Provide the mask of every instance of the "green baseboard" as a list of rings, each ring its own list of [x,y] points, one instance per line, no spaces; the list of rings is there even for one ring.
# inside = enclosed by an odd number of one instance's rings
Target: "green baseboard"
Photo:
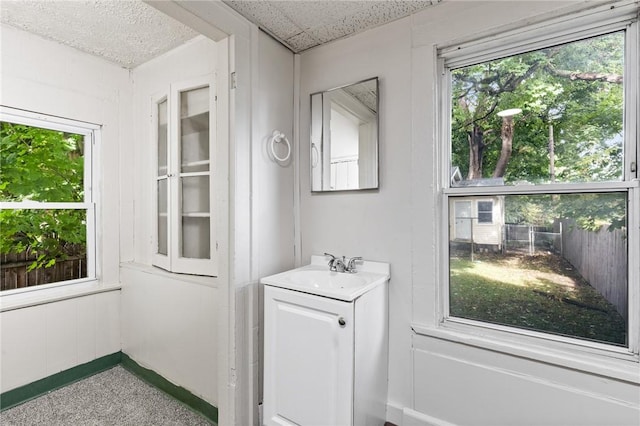
[[[114,367],[120,364],[126,369],[151,385],[161,390],[211,421],[217,424],[218,418],[218,409],[189,391],[170,382],[152,370],[144,368],[127,355],[121,352],[117,352],[55,374],[12,390],[0,394],[0,411],[16,406],[50,392]]]
[[[117,352],[74,367],[12,390],[5,392],[0,395],[0,411],[10,408],[28,401],[42,395],[111,368],[121,363],[122,353]]]
[[[123,367],[143,380],[166,393],[175,399],[183,403],[212,422],[217,424],[218,418],[218,409],[204,400],[195,395],[186,389],[170,382],[166,379],[152,370],[143,367],[124,353],[121,354],[121,363]]]

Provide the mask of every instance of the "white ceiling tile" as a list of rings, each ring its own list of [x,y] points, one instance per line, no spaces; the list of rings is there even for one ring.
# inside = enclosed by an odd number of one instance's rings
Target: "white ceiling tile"
[[[320,43],[316,40],[310,35],[308,33],[302,32],[286,40],[285,39],[285,43],[292,49],[296,52],[302,51],[317,45]]]
[[[0,14],[1,22],[104,58],[127,68],[132,68],[197,36],[196,32],[139,0],[87,0],[83,1],[29,0],[0,0]],[[322,0],[271,1],[267,0],[222,0],[228,5],[282,42],[286,46],[296,53],[318,45],[326,43],[408,15],[439,1],[366,0],[362,1]]]
[[[351,15],[368,8],[372,2],[368,1],[306,1],[276,1],[270,2],[278,9],[304,30],[315,27],[332,23],[346,16]]]
[[[285,40],[299,33],[303,30],[291,20],[270,2],[264,1],[243,1],[232,0],[224,2],[242,15],[276,37],[281,40]]]
[[[107,0],[77,1],[13,1],[1,0],[0,5],[0,19],[2,23],[9,25],[103,58],[127,68],[132,68],[181,44],[195,37],[198,33],[140,1],[111,1]]]

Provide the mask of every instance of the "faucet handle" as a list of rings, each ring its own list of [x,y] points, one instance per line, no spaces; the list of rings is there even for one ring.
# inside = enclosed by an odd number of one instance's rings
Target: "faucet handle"
[[[355,266],[355,262],[359,260],[362,260],[362,257],[354,257],[350,258],[346,268],[348,272],[352,273],[356,273],[357,271]]]
[[[336,258],[337,257],[329,253],[327,253],[325,251],[324,256],[329,256],[332,258],[329,261],[329,266],[333,266],[332,265]]]
[[[328,263],[328,267],[329,266],[331,270],[335,270],[336,265],[335,264],[334,262],[336,261],[337,257],[329,253],[326,253],[325,251],[324,255],[326,256],[330,256],[331,258]]]

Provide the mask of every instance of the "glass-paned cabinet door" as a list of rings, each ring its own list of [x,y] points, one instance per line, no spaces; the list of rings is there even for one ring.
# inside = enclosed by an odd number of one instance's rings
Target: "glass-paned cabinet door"
[[[158,126],[157,149],[158,166],[157,179],[157,210],[158,214],[155,265],[176,272],[201,275],[216,275],[214,226],[212,222],[214,207],[213,161],[215,129],[215,104],[211,81],[200,80],[191,82],[171,85],[167,100],[168,109],[158,102],[157,119]],[[168,133],[168,142],[163,143],[160,129],[163,111],[167,111]],[[165,251],[168,265],[164,262]],[[166,209],[166,221],[163,217]]]

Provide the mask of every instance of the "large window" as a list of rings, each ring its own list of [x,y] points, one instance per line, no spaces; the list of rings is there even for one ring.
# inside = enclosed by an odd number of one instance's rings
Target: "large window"
[[[444,320],[588,345],[610,345],[638,350],[634,323],[638,307],[630,303],[638,292],[638,222],[639,218],[637,168],[638,89],[637,26],[632,13],[615,23],[576,25],[574,34],[567,30],[567,22],[555,37],[548,27],[525,35],[508,34],[501,40],[485,40],[439,50],[443,66],[443,100],[447,143],[444,203],[448,212],[444,220],[448,223],[448,287],[444,293]],[[474,210],[469,200],[477,202]]]
[[[96,126],[2,107],[0,111],[0,230],[1,286],[2,291],[95,277],[95,256],[94,252],[95,230],[95,206],[92,193],[92,152]]]

